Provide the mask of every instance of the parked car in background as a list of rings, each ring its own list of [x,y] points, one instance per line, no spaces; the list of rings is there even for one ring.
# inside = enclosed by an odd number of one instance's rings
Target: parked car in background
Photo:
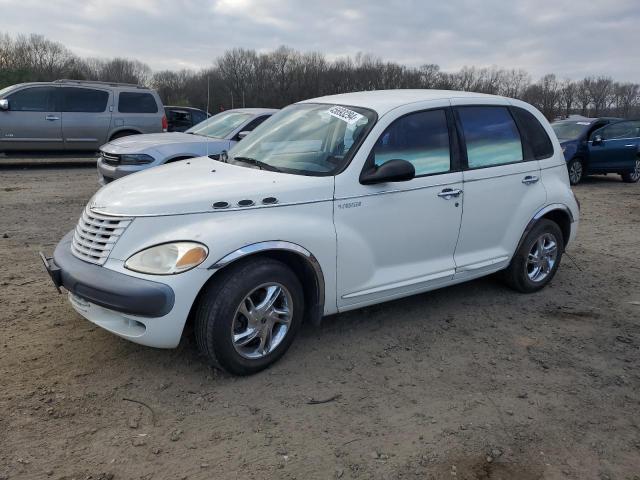
[[[169,106],[165,106],[165,112],[168,122],[168,132],[183,132],[210,117],[205,111],[191,107]]]
[[[573,118],[552,123],[552,127],[561,144],[567,164],[571,184],[576,185],[586,176],[590,174],[613,173],[620,174],[625,182],[637,183],[640,178],[640,121],[600,117],[602,118]]]
[[[116,139],[102,146],[97,164],[98,168],[99,182],[103,185],[123,176],[148,168],[164,164],[201,156],[217,154],[225,154],[234,145],[246,135],[267,119],[277,110],[271,109],[246,108],[225,111],[209,118],[184,132],[171,132],[159,134],[141,135]]]
[[[169,348],[177,346],[188,318],[192,318],[197,346],[210,362],[235,374],[247,375],[265,368],[284,355],[304,320],[318,324],[322,317],[474,279],[502,270],[508,285],[523,293],[535,292],[548,285],[558,270],[564,250],[577,233],[579,207],[571,190],[560,145],[543,115],[529,104],[516,100],[476,93],[430,90],[390,90],[348,93],[309,100],[284,108],[228,152],[227,163],[204,157],[156,168],[119,180],[99,190],[84,209],[76,229],[68,233],[57,246],[52,259],[42,258],[56,286],[67,288],[72,308],[95,324],[123,338],[149,346]]]
[[[166,131],[167,123],[162,103],[157,93],[149,88],[128,84],[90,81],[59,80],[52,82],[26,83],[10,86],[0,90],[0,151],[33,150],[78,150],[95,151],[105,142],[128,135]]]

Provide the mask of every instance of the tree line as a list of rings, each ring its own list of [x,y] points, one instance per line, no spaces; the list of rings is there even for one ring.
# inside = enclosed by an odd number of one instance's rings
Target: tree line
[[[416,67],[385,61],[368,53],[331,60],[319,52],[302,52],[283,46],[264,54],[251,49],[235,48],[228,50],[209,66],[198,70],[166,70],[153,72],[149,66],[137,60],[123,58],[103,59],[79,57],[63,45],[35,34],[12,37],[7,34],[0,34],[0,88],[16,83],[30,81],[46,81],[65,78],[133,83],[155,87],[166,105],[190,105],[214,112],[235,107],[282,107],[303,99],[338,93],[363,90],[405,88],[430,88],[471,91],[501,95],[520,99],[535,105],[549,120],[574,114],[594,116],[640,117],[640,84],[626,82],[618,82],[608,76],[587,76],[581,80],[561,79],[551,73],[535,81],[527,71],[517,69],[464,67],[456,72],[444,72],[435,64],[426,64]]]

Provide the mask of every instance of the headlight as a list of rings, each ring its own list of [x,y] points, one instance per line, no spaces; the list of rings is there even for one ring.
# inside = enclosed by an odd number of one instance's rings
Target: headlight
[[[125,165],[132,165],[147,164],[151,163],[155,160],[152,156],[144,154],[121,154],[120,157],[120,164]]]
[[[164,275],[181,273],[191,269],[202,263],[206,258],[208,254],[208,248],[200,243],[192,242],[173,242],[154,246],[141,251],[131,256],[125,263],[125,268],[138,272],[147,274]]]

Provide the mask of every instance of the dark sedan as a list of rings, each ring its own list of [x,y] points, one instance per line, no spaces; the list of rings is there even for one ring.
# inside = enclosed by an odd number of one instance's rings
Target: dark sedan
[[[613,118],[571,118],[566,120],[555,122],[552,126],[561,144],[568,167],[570,181],[572,185],[579,183],[585,176],[591,174],[614,173],[620,174],[625,182],[636,183],[640,178],[640,120],[624,120]]]

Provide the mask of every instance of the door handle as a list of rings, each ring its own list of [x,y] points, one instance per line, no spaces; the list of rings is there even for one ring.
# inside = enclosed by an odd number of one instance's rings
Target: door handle
[[[45,115],[45,120],[50,121],[55,121],[60,120],[60,117],[53,115],[47,115],[46,117]]]
[[[459,197],[463,192],[464,191],[460,189],[456,189],[446,188],[437,194],[441,198],[447,199],[447,200],[455,197]]]
[[[530,185],[535,183],[539,181],[539,177],[537,176],[527,175],[522,179],[522,183],[526,185]]]
[[[625,147],[634,147],[637,145],[633,144],[629,144],[625,145]]]

